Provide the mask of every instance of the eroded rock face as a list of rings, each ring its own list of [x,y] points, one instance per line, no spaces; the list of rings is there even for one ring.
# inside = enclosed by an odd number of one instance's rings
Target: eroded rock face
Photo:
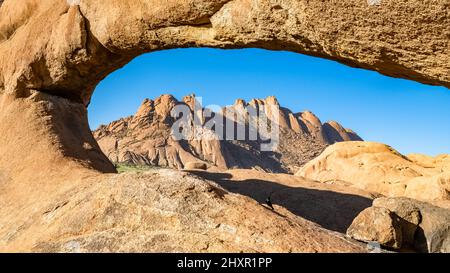
[[[29,97],[23,98],[16,98],[10,95],[0,95],[0,155],[0,176],[9,181],[24,182],[39,185],[40,180],[44,183],[51,181],[53,176],[58,177],[70,177],[94,170],[102,170],[106,172],[114,172],[115,168],[102,152],[89,130],[89,126],[87,122],[87,109],[82,105],[60,97],[50,95],[43,92],[33,91]]]
[[[450,86],[450,64],[448,46],[448,37],[450,30],[449,6],[446,2],[431,0],[414,0],[405,2],[387,0],[378,5],[370,5],[365,1],[356,0],[334,1],[306,1],[248,0],[130,1],[125,0],[103,1],[86,0],[69,2],[65,0],[25,0],[21,1],[5,0],[0,9],[0,94],[8,94],[14,97],[29,97],[34,90],[66,98],[74,102],[88,105],[94,89],[100,80],[142,53],[179,47],[202,46],[221,48],[233,48],[254,47],[277,50],[285,50],[332,59],[353,66],[375,70],[390,76],[406,78],[430,84]],[[62,133],[55,130],[54,135]],[[9,153],[6,157],[15,156]]]
[[[23,0],[19,6],[14,0],[6,0],[0,11],[1,46],[0,50],[2,74],[1,84],[6,92],[25,95],[27,88],[43,90],[87,104],[95,86],[104,76],[126,63],[132,58],[145,52],[170,48],[193,46],[207,46],[224,48],[255,47],[270,49],[281,49],[333,59],[350,65],[378,71],[391,76],[407,78],[431,84],[449,85],[449,68],[448,39],[450,20],[448,16],[449,7],[447,3],[433,0],[400,2],[392,0],[383,1],[381,5],[370,5],[365,1],[356,0],[336,1],[309,1],[241,0],[137,1],[118,0],[103,2],[88,0],[79,1],[80,5],[68,5],[67,0]]]

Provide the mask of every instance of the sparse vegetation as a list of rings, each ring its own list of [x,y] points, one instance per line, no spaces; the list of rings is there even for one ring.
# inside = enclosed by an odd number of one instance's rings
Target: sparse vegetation
[[[158,168],[159,167],[143,165],[138,165],[122,163],[116,163],[115,166],[118,172],[119,173],[132,172],[139,173],[148,171],[153,170]]]

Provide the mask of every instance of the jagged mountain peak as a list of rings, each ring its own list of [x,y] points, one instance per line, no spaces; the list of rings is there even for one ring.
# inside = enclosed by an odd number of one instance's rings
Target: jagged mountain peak
[[[276,97],[270,96],[264,99],[252,99],[248,104],[242,99],[237,99],[234,105],[224,108],[221,113],[225,120],[230,112],[223,110],[238,109],[250,106],[258,107],[270,105],[280,106],[277,118],[279,127],[282,132],[276,150],[269,152],[260,151],[262,140],[246,139],[220,140],[225,138],[190,139],[179,141],[174,140],[171,134],[175,119],[171,116],[171,112],[176,105],[183,104],[189,106],[192,112],[196,109],[202,109],[195,94],[186,95],[180,102],[171,94],[165,94],[153,99],[145,99],[142,103],[134,116],[115,121],[94,131],[94,135],[106,155],[114,162],[124,162],[136,164],[152,165],[182,169],[189,165],[201,163],[207,166],[223,169],[236,168],[260,169],[271,172],[287,172],[294,173],[307,162],[319,155],[327,146],[336,142],[358,140],[362,140],[353,131],[345,129],[339,123],[332,121],[322,124],[319,118],[310,111],[305,111],[297,114],[286,108],[281,107]],[[270,107],[265,107],[266,115],[273,118],[277,113],[271,113]],[[201,135],[211,135],[208,129],[202,129]],[[206,123],[206,118],[201,120]]]

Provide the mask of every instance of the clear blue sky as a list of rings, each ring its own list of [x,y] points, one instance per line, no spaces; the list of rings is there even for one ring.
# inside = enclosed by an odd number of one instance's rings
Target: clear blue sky
[[[108,76],[97,88],[89,108],[89,121],[92,129],[125,116],[132,115],[145,98],[153,98],[165,93],[169,93],[180,99],[185,95],[192,93],[203,97],[204,105],[215,104],[225,106],[233,103],[236,98],[250,99],[276,95],[282,105],[296,112],[311,110],[323,121],[336,120],[345,127],[353,129],[365,140],[386,143],[405,154],[414,152],[436,155],[442,153],[450,153],[450,90],[442,87],[435,87],[421,84],[410,81],[383,76],[375,72],[347,67],[335,62],[288,52],[278,52],[255,49],[235,50],[195,49],[177,49],[151,53],[140,56],[123,68]]]

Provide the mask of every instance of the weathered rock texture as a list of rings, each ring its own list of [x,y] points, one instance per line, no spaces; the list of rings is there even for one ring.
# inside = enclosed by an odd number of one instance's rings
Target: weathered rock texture
[[[331,185],[308,180],[303,178],[287,174],[271,174],[255,170],[239,169],[234,169],[222,172],[200,171],[190,171],[189,173],[214,181],[221,186],[231,192],[251,197],[260,203],[265,204],[266,199],[270,196],[273,205],[278,212],[278,208],[285,208],[296,215],[309,220],[329,230],[345,233],[348,228],[356,216],[362,211],[372,205],[373,200],[381,196],[381,195],[342,185]]]
[[[237,168],[258,169],[270,172],[286,172],[295,173],[300,167],[320,154],[326,146],[335,142],[361,140],[359,136],[352,131],[344,128],[338,123],[333,121],[323,124],[312,112],[294,113],[285,108],[281,108],[274,96],[266,99],[255,99],[247,103],[238,99],[234,105],[224,107],[220,112],[215,114],[214,120],[221,120],[224,126],[222,133],[200,127],[209,122],[202,108],[194,109],[194,104],[199,105],[194,95],[185,96],[182,102],[178,101],[171,95],[163,95],[154,100],[146,99],[139,108],[135,115],[115,121],[94,131],[94,135],[102,150],[112,162],[139,165],[147,165],[180,169],[197,163],[221,169]],[[261,151],[261,145],[264,139],[253,140],[249,138],[250,123],[244,109],[265,109],[269,111],[271,105],[275,105],[279,130],[279,144],[274,151]],[[201,116],[202,125],[193,127],[195,137],[200,137],[180,140],[176,140],[172,132],[172,128],[177,119],[171,113],[175,106],[189,106],[191,120],[194,115]],[[231,126],[235,128],[241,127],[245,134],[241,140],[227,140],[226,131]],[[239,134],[235,133],[231,137],[235,138]],[[272,123],[272,128],[278,127]],[[230,120],[237,121],[230,124]],[[236,113],[240,118],[236,119]],[[268,114],[269,120],[272,115]]]
[[[384,246],[394,248],[404,248],[409,247],[421,252],[428,252],[435,253],[439,252],[446,253],[450,252],[450,210],[437,207],[430,205],[430,204],[407,198],[380,198],[373,201],[373,206],[363,211],[354,221],[346,233],[350,236],[355,239],[368,242],[374,241],[378,242]]]
[[[426,156],[428,155],[416,154],[411,154],[407,156],[409,160],[425,168],[429,168],[440,169],[441,172],[450,172],[450,155],[448,154],[442,154],[436,157]]]
[[[96,171],[115,172],[113,167],[101,152],[88,129],[86,107],[98,82],[142,53],[165,49],[196,46],[223,48],[257,47],[274,50],[287,50],[335,60],[348,65],[374,70],[387,75],[450,87],[450,53],[448,44],[450,29],[449,2],[436,0],[382,1],[381,5],[369,5],[363,0],[327,1],[293,0],[195,0],[143,1],[113,0],[107,1],[81,0],[79,5],[69,5],[67,0],[4,0],[0,8],[0,178],[1,250],[106,251],[172,250],[175,241],[186,240],[176,251],[224,250],[293,251],[353,251],[353,247],[320,231],[317,240],[311,241],[310,226],[301,224],[306,230],[299,229],[273,215],[256,225],[254,217],[248,222],[247,212],[259,209],[252,205],[244,212],[234,205],[232,214],[225,204],[223,209],[228,227],[240,218],[239,225],[251,227],[242,233],[250,234],[266,223],[277,226],[277,230],[268,231],[271,235],[259,237],[246,244],[224,235],[230,230],[227,226],[217,240],[230,243],[206,242],[206,238],[214,238],[208,230],[202,240],[199,231],[205,226],[196,213],[196,201],[174,209],[179,211],[172,219],[170,207],[155,211],[156,216],[166,217],[163,225],[149,236],[145,236],[147,210],[153,211],[157,204],[144,205],[159,199],[145,198],[141,205],[132,194],[145,192],[147,180],[143,182],[114,177],[118,182],[112,187],[108,176],[95,177]],[[177,224],[191,221],[182,215],[190,215],[200,223],[188,233],[182,226]],[[168,237],[160,233],[170,227],[182,232]],[[155,238],[147,245],[143,244],[142,238]],[[284,239],[272,244],[272,237]],[[184,200],[196,197],[189,193]],[[120,241],[109,240],[113,237],[124,239]],[[76,199],[73,191],[81,191]],[[286,231],[279,238],[278,230]],[[185,213],[185,208],[191,209],[193,213]],[[214,206],[206,206],[208,210],[214,210]],[[91,222],[97,217],[103,220]],[[155,187],[154,194],[161,188]],[[126,185],[118,187],[119,182]]]
[[[196,46],[223,48],[257,47],[274,50],[287,50],[335,60],[352,66],[375,70],[387,75],[415,80],[425,83],[450,86],[450,74],[449,39],[450,27],[449,4],[444,1],[432,0],[417,0],[403,1],[385,0],[379,5],[369,5],[367,1],[357,0],[334,1],[278,0],[239,0],[133,1],[121,0],[105,1],[81,0],[79,5],[69,5],[67,0],[25,0],[21,1],[5,0],[0,9],[0,94],[20,98],[30,97],[34,90],[69,99],[73,102],[88,105],[94,89],[100,80],[142,53],[165,49]],[[82,147],[73,145],[74,149],[65,152],[88,164],[99,159],[93,158],[87,160],[76,152]],[[92,168],[108,172],[112,167],[99,168],[98,164],[91,164]],[[85,114],[78,116],[76,123],[85,122]],[[14,157],[14,152],[3,155],[9,158]],[[53,138],[63,133],[55,130]],[[2,140],[0,150],[7,144]]]
[[[193,46],[208,46],[224,48],[251,47],[288,50],[333,59],[351,65],[376,70],[388,75],[407,78],[427,83],[450,86],[449,72],[448,37],[450,30],[449,5],[444,1],[430,0],[422,1],[416,0],[404,1],[384,0],[381,5],[370,5],[365,1],[356,0],[336,1],[217,0],[157,1],[136,1],[118,0],[103,2],[88,0],[80,0],[80,5],[69,6],[66,0],[24,0],[18,5],[14,0],[6,0],[0,11],[2,82],[6,92],[22,94],[27,89],[39,89],[87,103],[97,82],[111,71],[123,65],[133,57],[145,52],[169,48]]]
[[[347,235],[357,240],[368,242],[377,242],[386,247],[396,249],[400,249],[402,246],[402,230],[398,218],[390,211],[384,208],[376,207],[372,207],[363,211],[354,221],[347,231]]]
[[[341,234],[328,231],[315,224],[301,218],[280,207],[274,212],[262,206],[252,199],[231,193],[213,182],[195,177],[178,171],[168,170],[156,170],[151,172],[114,175],[101,175],[68,179],[52,180],[52,184],[41,187],[34,188],[32,194],[21,192],[31,187],[28,182],[22,185],[0,184],[0,252],[191,252],[365,252],[364,245],[345,238]],[[17,191],[8,190],[8,186],[15,186]]]
[[[436,160],[429,160],[428,165],[414,161],[402,155],[389,146],[379,143],[354,141],[337,143],[327,148],[321,155],[305,165],[296,175],[326,183],[342,183],[350,185],[366,190],[380,193],[387,196],[398,197],[404,196],[421,200],[438,202],[443,206],[448,206],[450,198],[450,173],[445,170],[446,166],[440,158],[447,158],[443,155]],[[438,162],[435,166],[431,162]]]

